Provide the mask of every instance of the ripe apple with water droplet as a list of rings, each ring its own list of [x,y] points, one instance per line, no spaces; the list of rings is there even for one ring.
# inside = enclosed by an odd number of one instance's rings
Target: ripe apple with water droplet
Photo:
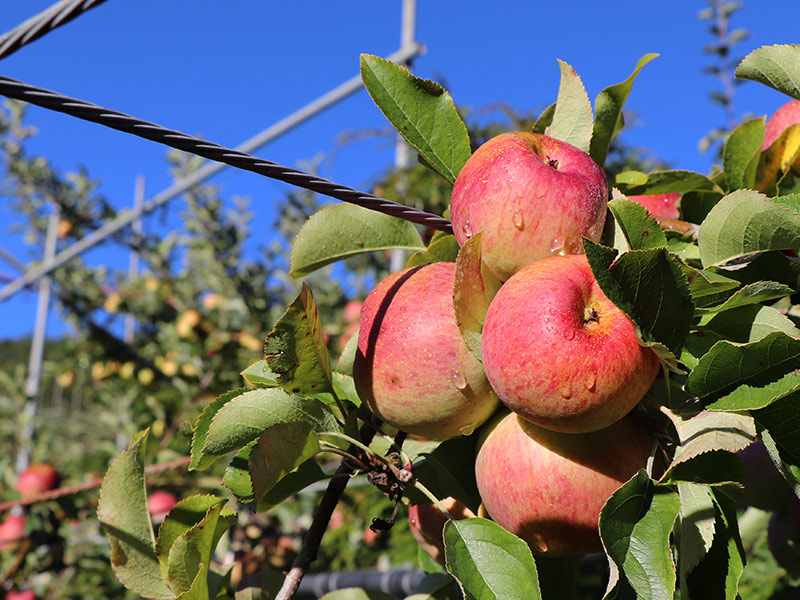
[[[603,505],[620,486],[646,465],[652,448],[653,438],[645,426],[631,415],[609,427],[592,433],[578,435],[555,432],[539,427],[512,413],[502,413],[488,424],[481,433],[475,465],[477,485],[484,508],[493,520],[528,543],[535,555],[566,556],[602,551],[598,530],[599,516]]]
[[[583,433],[599,430],[619,420],[637,404],[651,386],[660,368],[660,361],[655,353],[638,342],[632,321],[603,294],[592,273],[585,255],[551,256],[525,267],[505,282],[491,302],[487,312],[482,334],[482,355],[485,372],[498,397],[508,408],[542,427],[569,433]]]
[[[554,254],[582,253],[582,236],[599,242],[606,218],[608,196],[606,178],[602,169],[588,154],[573,146],[545,135],[523,132],[511,132],[496,136],[479,147],[460,171],[453,188],[450,209],[455,237],[461,246],[475,233],[483,231],[483,260],[496,276],[503,281],[527,264]]]
[[[357,350],[354,363],[353,374],[358,395],[377,416],[399,430],[436,439],[446,439],[471,432],[491,415],[497,404],[497,398],[487,380],[480,362],[469,350],[461,337],[453,307],[454,263],[439,262],[406,269],[392,274],[380,282],[365,300],[362,306]]]
[[[646,208],[650,214],[656,217],[661,217],[673,219],[678,219],[680,216],[680,211],[678,205],[678,201],[681,197],[681,193],[667,193],[663,194],[626,196],[628,199],[638,203]]]

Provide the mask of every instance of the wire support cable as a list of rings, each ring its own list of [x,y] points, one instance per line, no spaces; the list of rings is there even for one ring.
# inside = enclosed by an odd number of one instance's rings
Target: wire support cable
[[[452,226],[449,220],[437,215],[382,198],[270,161],[177,131],[81,100],[72,98],[9,78],[0,76],[0,94],[128,133],[215,161],[275,179],[334,198],[435,229],[452,233]]]
[[[25,45],[42,37],[54,29],[71,21],[88,10],[105,2],[107,0],[63,0],[54,4],[37,15],[29,19],[10,31],[0,36],[0,60],[12,54]]]

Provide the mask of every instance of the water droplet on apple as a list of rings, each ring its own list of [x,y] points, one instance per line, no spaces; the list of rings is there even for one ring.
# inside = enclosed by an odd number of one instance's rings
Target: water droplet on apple
[[[467,436],[471,435],[474,431],[475,429],[475,425],[473,424],[469,424],[459,429],[458,432],[461,435]]]
[[[519,208],[514,211],[512,218],[512,222],[516,229],[520,231],[524,230],[524,221],[522,212]]]
[[[593,392],[596,387],[596,373],[590,370],[588,373],[587,378],[585,382],[585,386],[588,391]]]
[[[568,340],[573,340],[575,336],[575,332],[574,329],[569,328],[564,330],[563,335],[564,339],[570,341]]]
[[[460,371],[456,371],[452,377],[453,384],[457,389],[462,390],[466,389],[467,383],[464,376]]]
[[[551,241],[550,247],[551,253],[556,254],[562,251],[564,247],[564,240],[556,237]]]
[[[564,384],[559,391],[561,396],[565,399],[569,399],[572,395],[572,384],[571,380],[567,380]]]
[[[467,219],[462,227],[462,229],[464,234],[467,239],[471,238],[473,234],[473,231],[470,223]]]

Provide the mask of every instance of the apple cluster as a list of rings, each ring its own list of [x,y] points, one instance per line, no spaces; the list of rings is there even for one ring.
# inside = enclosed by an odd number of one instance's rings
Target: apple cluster
[[[476,480],[486,514],[526,541],[536,554],[568,555],[599,551],[598,520],[601,509],[613,492],[648,462],[654,439],[629,413],[649,389],[661,368],[657,354],[639,343],[632,321],[602,293],[582,252],[584,238],[599,242],[607,214],[608,189],[604,172],[585,151],[542,134],[515,132],[501,134],[482,145],[465,164],[454,185],[450,210],[456,240],[462,246],[479,231],[483,264],[503,283],[489,305],[482,328],[480,360],[470,350],[461,336],[453,305],[455,264],[440,262],[405,269],[382,280],[363,303],[354,373],[358,394],[378,417],[400,430],[438,440],[469,433],[488,421],[481,434],[476,459]],[[677,196],[638,198],[664,216],[674,217]],[[433,538],[441,535],[441,524],[437,522]]]

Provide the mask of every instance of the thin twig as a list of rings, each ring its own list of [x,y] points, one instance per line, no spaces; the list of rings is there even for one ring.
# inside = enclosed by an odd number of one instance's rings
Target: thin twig
[[[330,481],[301,547],[291,567],[275,600],[289,600],[293,598],[308,567],[316,559],[321,542],[333,512],[347,485],[350,478],[341,476],[353,473],[353,468],[344,460],[338,468],[334,477]],[[368,445],[372,440],[376,432],[374,427],[366,422],[361,428],[359,434],[362,443]],[[358,447],[352,443],[347,452],[354,453]]]

